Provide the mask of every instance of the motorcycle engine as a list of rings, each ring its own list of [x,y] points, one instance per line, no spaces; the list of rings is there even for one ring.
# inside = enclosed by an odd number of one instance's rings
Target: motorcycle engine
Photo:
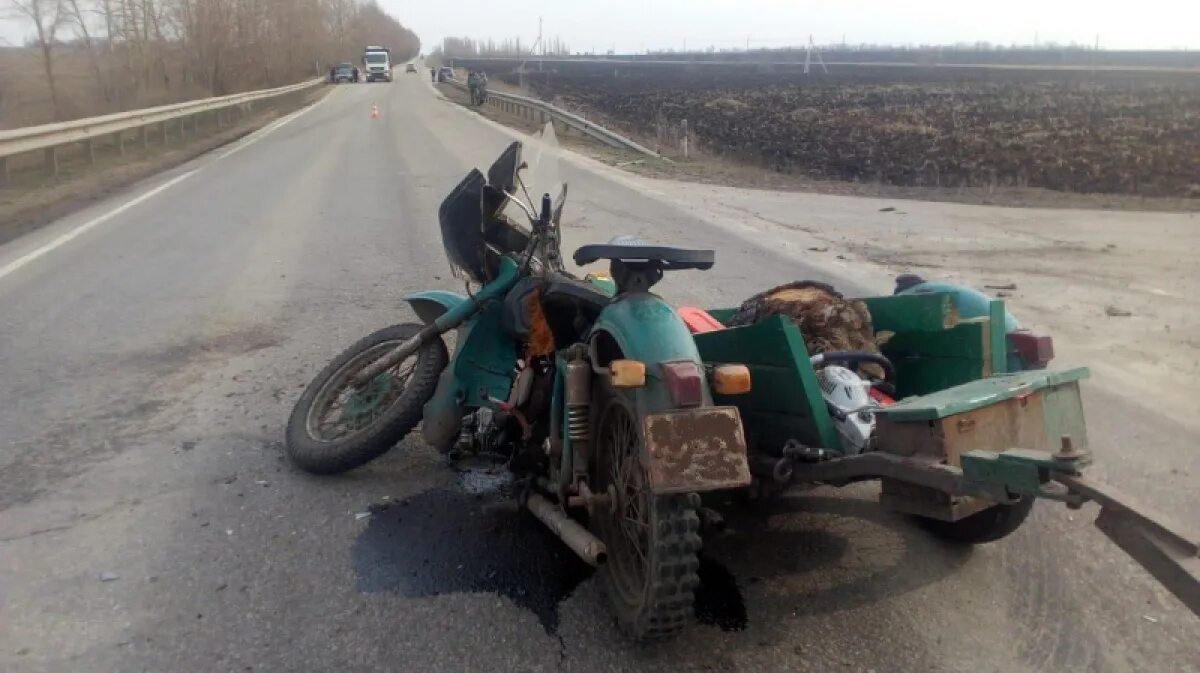
[[[878,406],[869,395],[870,383],[848,368],[835,365],[828,365],[815,372],[822,394],[841,439],[844,455],[860,454],[870,446],[876,423],[874,411]]]

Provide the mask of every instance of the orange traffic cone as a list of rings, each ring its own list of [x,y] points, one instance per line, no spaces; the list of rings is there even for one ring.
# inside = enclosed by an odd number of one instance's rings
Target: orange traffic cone
[[[377,104],[372,106],[371,117],[373,119],[378,119],[380,116],[379,109]]]

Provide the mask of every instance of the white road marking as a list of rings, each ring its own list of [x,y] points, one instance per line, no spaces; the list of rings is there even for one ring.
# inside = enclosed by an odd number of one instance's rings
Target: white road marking
[[[129,210],[189,178],[201,170],[246,148],[316,107],[324,101],[324,97],[315,103],[282,118],[244,138],[242,142],[215,157],[204,165],[177,176],[163,183],[111,210],[76,227],[0,268],[0,280],[28,264],[58,248],[94,228]]]
[[[247,136],[243,141],[216,157],[215,162],[228,157],[252,145],[271,133],[288,124],[297,118],[320,105],[327,99],[328,95],[311,105],[294,112]]]
[[[145,201],[179,183],[195,174],[200,169],[195,169],[178,176],[136,197],[116,208],[79,226],[0,268],[0,280],[33,261],[76,238],[91,229],[136,206]]]

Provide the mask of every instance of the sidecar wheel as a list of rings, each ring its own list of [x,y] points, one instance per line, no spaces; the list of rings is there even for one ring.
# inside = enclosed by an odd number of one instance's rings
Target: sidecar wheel
[[[649,491],[648,472],[642,460],[644,442],[637,414],[619,395],[601,389],[598,399],[601,405],[595,430],[597,439],[595,480],[601,492],[613,487],[618,496],[615,506],[607,510],[596,510],[591,519],[592,526],[607,546],[608,559],[602,569],[608,597],[618,628],[632,639],[643,642],[668,640],[679,634],[690,622],[694,613],[694,593],[698,583],[698,552],[701,546],[698,515],[699,497],[695,494],[656,496]]]
[[[423,326],[416,324],[401,324],[384,328],[360,340],[328,364],[309,385],[296,403],[287,425],[285,451],[291,461],[303,470],[316,474],[338,474],[362,465],[388,451],[421,421],[423,404],[434,394],[440,373],[446,366],[448,358],[445,346],[440,338],[424,345],[412,356],[379,375],[359,390],[349,383],[352,376],[399,344],[417,334]]]

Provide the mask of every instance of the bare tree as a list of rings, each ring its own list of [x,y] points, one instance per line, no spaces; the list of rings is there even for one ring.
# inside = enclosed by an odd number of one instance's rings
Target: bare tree
[[[57,32],[63,21],[62,0],[7,0],[10,9],[18,15],[32,22],[36,30],[38,46],[41,52],[44,70],[51,97],[54,120],[61,119],[61,107],[55,77],[53,58]]]
[[[84,46],[94,82],[106,105],[112,102],[112,93],[104,73],[101,67],[101,56],[98,52],[88,22],[85,10],[82,8],[79,0],[64,0],[63,9],[66,13],[67,20],[74,24],[77,36]]]
[[[416,56],[420,49],[419,38],[372,0],[0,0],[0,7],[32,23],[37,32],[56,118],[62,117],[67,91],[60,102],[58,89],[68,74],[86,69],[97,86],[71,90],[71,111],[88,114],[177,101],[189,96],[218,95],[290,83],[313,75],[314,63],[324,64],[356,60],[367,44],[387,44],[398,62]],[[75,42],[64,50],[57,39],[63,37]],[[44,109],[32,118],[49,116]]]

